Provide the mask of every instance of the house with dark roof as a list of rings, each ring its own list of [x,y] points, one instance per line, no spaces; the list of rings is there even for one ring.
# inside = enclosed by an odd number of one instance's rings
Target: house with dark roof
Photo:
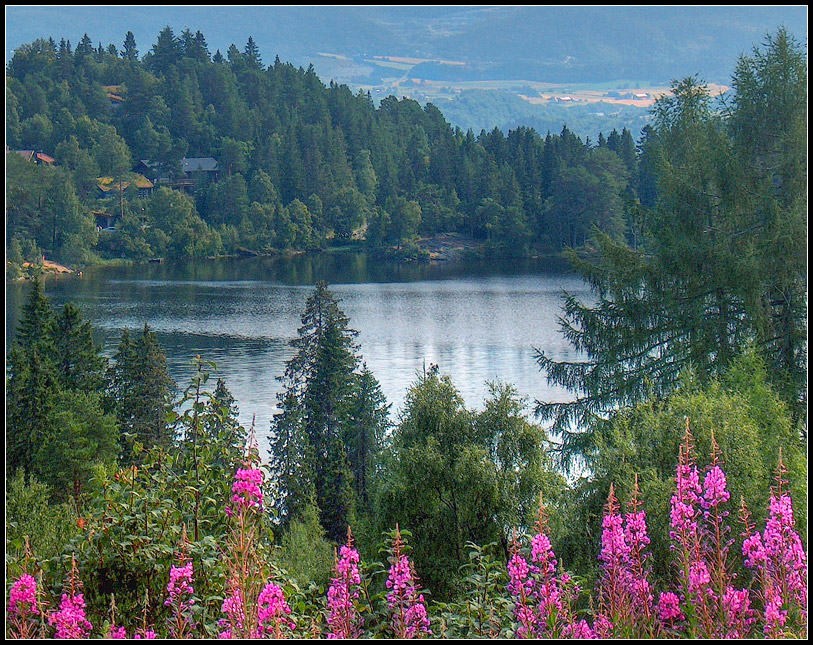
[[[102,211],[93,211],[93,215],[95,219],[97,230],[103,230],[114,231],[116,222],[120,219],[120,214],[110,213]]]
[[[213,157],[196,157],[188,158],[184,157],[180,161],[180,172],[174,176],[170,173],[158,162],[150,160],[140,160],[133,170],[151,178],[156,186],[165,185],[171,188],[185,192],[191,192],[194,186],[204,181],[217,181],[220,173],[219,164]]]

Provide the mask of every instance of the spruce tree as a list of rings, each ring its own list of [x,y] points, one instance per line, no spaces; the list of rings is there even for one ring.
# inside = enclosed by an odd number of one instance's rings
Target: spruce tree
[[[673,84],[673,95],[658,99],[653,110],[653,126],[646,140],[647,167],[657,179],[656,201],[643,219],[645,249],[634,250],[604,235],[598,238],[599,257],[594,263],[572,256],[597,298],[591,305],[566,295],[561,330],[585,360],[563,363],[540,351],[537,360],[551,382],[575,391],[578,398],[567,403],[538,402],[537,413],[562,434],[561,455],[566,466],[578,455],[590,451],[597,418],[605,418],[619,408],[666,395],[677,385],[680,374],[691,367],[704,380],[723,374],[734,359],[753,343],[774,367],[773,376],[790,405],[799,410],[805,398],[806,340],[805,292],[806,288],[806,190],[802,189],[806,155],[800,134],[806,134],[806,66],[803,55],[781,34],[753,58],[742,58],[735,79],[735,90],[727,116],[714,108],[707,87],[692,77]]]
[[[306,501],[301,495],[311,481],[322,524],[330,538],[341,542],[354,508],[353,477],[348,461],[346,445],[349,401],[352,395],[358,361],[354,339],[358,333],[348,327],[349,320],[339,308],[338,301],[328,289],[326,283],[320,282],[307,300],[297,338],[290,343],[298,352],[288,361],[282,381],[287,385],[280,397],[282,413],[276,417],[272,426],[271,451],[272,470],[281,478],[297,483],[297,490],[281,490],[280,513],[290,513],[292,508]],[[295,458],[304,459],[296,465]]]
[[[138,51],[134,35],[132,31],[128,31],[126,34],[122,52],[121,53],[121,57],[129,61],[138,61]]]
[[[47,435],[54,398],[60,389],[56,366],[56,349],[54,343],[54,329],[55,321],[50,302],[44,293],[40,278],[32,282],[28,302],[24,305],[21,319],[7,359],[6,420],[7,424],[6,441],[7,467],[12,471],[19,467],[31,473],[35,453]]]
[[[105,385],[105,377],[106,361],[93,341],[92,327],[89,321],[83,321],[78,307],[72,303],[67,303],[58,316],[56,322],[56,340],[57,366],[62,388],[89,392],[101,392]]]
[[[108,372],[109,387],[108,400],[117,417],[123,438],[122,445],[125,463],[138,463],[138,458],[134,451],[136,442],[145,448],[160,446],[166,448],[173,442],[172,428],[167,424],[167,412],[171,410],[175,385],[168,373],[165,355],[154,333],[146,323],[142,332],[134,341],[126,329],[123,333],[118,350],[114,357],[114,363]]]
[[[355,490],[360,509],[365,511],[370,509],[372,484],[378,459],[389,424],[389,410],[392,404],[387,404],[379,383],[365,363],[356,378],[355,386],[349,401],[345,443],[347,447],[348,461],[354,477]]]

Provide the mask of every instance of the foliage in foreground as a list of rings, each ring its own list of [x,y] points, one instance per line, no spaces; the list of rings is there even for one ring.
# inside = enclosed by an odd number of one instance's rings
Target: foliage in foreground
[[[730,494],[719,449],[712,435],[710,464],[701,476],[687,419],[670,505],[671,581],[661,589],[654,588],[646,515],[636,481],[627,513],[623,513],[611,486],[602,522],[600,574],[592,594],[583,593],[582,583],[563,569],[551,547],[545,511],[541,501],[535,530],[528,541],[514,534],[507,571],[476,546],[465,578],[469,588],[459,604],[429,603],[409,554],[408,533],[397,528],[386,535],[386,564],[361,562],[351,531],[336,557],[328,591],[301,590],[269,556],[270,537],[264,529],[264,474],[252,445],[225,499],[219,499],[226,531],[214,547],[219,556],[214,562],[203,559],[182,526],[169,571],[152,573],[160,584],[157,609],[145,597],[140,620],[122,620],[114,597],[94,588],[95,606],[87,605],[75,554],[61,594],[52,595],[28,550],[7,596],[8,637],[85,638],[98,633],[113,638],[197,637],[244,638],[320,637],[337,638],[385,636],[403,638],[446,636],[585,637],[806,637],[807,628],[807,558],[797,532],[781,455],[769,501],[769,515],[761,532],[755,527],[744,501],[739,503],[742,542],[734,539],[730,508],[738,506]],[[211,568],[222,571],[215,594],[204,590]],[[750,575],[737,579],[731,570],[735,560],[743,563]]]

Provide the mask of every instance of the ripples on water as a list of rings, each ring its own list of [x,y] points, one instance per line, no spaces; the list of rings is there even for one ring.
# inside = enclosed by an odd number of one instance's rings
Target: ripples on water
[[[535,346],[558,359],[572,359],[575,355],[560,333],[557,322],[563,289],[586,299],[590,296],[586,284],[563,265],[539,261],[430,263],[409,265],[377,262],[362,254],[320,254],[289,259],[261,258],[90,270],[81,278],[70,276],[48,280],[45,291],[56,307],[72,301],[79,305],[85,318],[91,320],[107,357],[114,353],[123,329],[138,329],[148,322],[166,351],[170,373],[182,390],[194,372],[190,364],[195,355],[214,361],[239,405],[241,423],[248,426],[255,415],[258,435],[264,434],[276,409],[276,396],[282,385],[277,381],[293,351],[288,344],[297,334],[304,303],[316,281],[327,280],[358,335],[362,356],[381,384],[396,421],[408,388],[425,366],[438,363],[441,373],[449,374],[470,408],[481,409],[488,392],[486,380],[511,382],[531,405],[534,399],[561,400],[569,398],[568,392],[550,387],[534,360]],[[20,305],[25,299],[25,285],[7,285],[7,343],[18,322]]]

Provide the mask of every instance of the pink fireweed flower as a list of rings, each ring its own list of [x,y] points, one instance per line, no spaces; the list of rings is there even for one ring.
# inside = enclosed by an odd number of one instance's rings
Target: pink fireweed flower
[[[257,601],[258,607],[257,613],[258,619],[258,637],[270,636],[274,638],[281,638],[284,626],[292,630],[296,627],[295,623],[287,618],[292,611],[285,600],[282,588],[273,583],[268,583],[260,593]]]
[[[363,620],[355,608],[354,601],[359,598],[360,593],[359,588],[361,581],[359,570],[359,555],[357,551],[352,545],[352,533],[348,527],[348,544],[342,546],[334,566],[336,576],[332,579],[328,592],[328,607],[329,611],[328,622],[331,630],[327,638],[359,638],[362,632]]]
[[[33,576],[29,574],[24,574],[13,584],[9,592],[8,611],[9,615],[25,618],[30,614],[34,613],[33,609],[36,603],[36,582]]]
[[[431,634],[429,617],[426,613],[424,595],[419,593],[419,587],[410,560],[402,551],[403,544],[397,525],[393,543],[389,576],[386,582],[386,587],[391,590],[387,595],[387,601],[391,616],[391,624],[396,636],[400,638],[414,638],[422,634]]]
[[[652,636],[654,627],[651,623],[653,598],[650,584],[648,578],[651,569],[646,564],[651,555],[645,551],[651,541],[648,535],[646,520],[646,514],[641,507],[643,503],[639,499],[638,477],[636,474],[632,497],[629,502],[630,512],[625,515],[624,537],[629,548],[630,573],[629,586],[629,592],[635,611],[643,621],[639,621],[640,633]]]
[[[750,605],[750,596],[747,589],[738,590],[728,586],[722,600],[722,605],[724,617],[724,624],[723,629],[725,638],[746,638],[749,634],[751,626],[755,621],[754,612]]]
[[[705,562],[700,560],[691,563],[689,571],[689,590],[692,592],[698,592],[702,591],[707,587],[711,580],[709,572]]]
[[[261,470],[252,468],[246,468],[244,469],[238,469],[235,474],[232,490],[233,495],[231,500],[233,504],[240,507],[261,509],[263,501],[263,495],[260,488],[263,482],[263,474]]]
[[[599,637],[589,625],[585,619],[580,619],[573,627],[566,630],[564,636],[565,638],[582,639],[598,639]]]
[[[676,478],[677,488],[671,499],[671,510],[670,517],[672,530],[669,537],[683,545],[687,545],[697,536],[697,512],[694,505],[698,502],[700,491],[699,476],[696,466],[687,464],[682,464],[677,467],[677,474]]]
[[[170,570],[170,577],[167,589],[169,596],[165,602],[165,606],[173,606],[179,601],[185,608],[194,604],[194,599],[182,599],[183,594],[193,595],[194,591],[192,584],[194,580],[193,573],[193,563],[190,561],[181,567],[172,566]]]
[[[553,553],[550,540],[547,535],[541,533],[533,536],[531,543],[531,561],[538,566],[541,572],[551,575],[555,574],[557,561]]]
[[[183,637],[187,631],[193,629],[195,625],[191,619],[191,609],[195,602],[193,597],[194,589],[192,585],[194,581],[192,560],[184,563],[186,556],[183,552],[180,557],[182,566],[171,566],[169,582],[167,586],[168,597],[164,604],[173,608],[173,615],[169,620],[169,626],[171,635],[177,638]]]
[[[109,639],[127,639],[126,627],[111,625],[109,633]]]
[[[623,519],[619,512],[618,502],[615,496],[613,483],[611,485],[602,523],[601,548],[598,558],[601,563],[601,576],[599,581],[600,617],[620,623],[626,623],[631,614],[629,592],[632,586],[632,575],[630,569],[630,548],[626,541],[623,526]],[[604,635],[597,622],[594,626],[599,635]],[[607,636],[611,635],[608,631]]]
[[[722,469],[718,465],[714,465],[705,476],[703,487],[703,498],[701,503],[705,510],[726,502],[730,499],[730,494],[727,490],[727,484],[725,475]]]
[[[245,618],[244,605],[241,591],[238,585],[233,585],[232,594],[224,598],[221,609],[228,619],[219,621],[220,626],[230,626],[231,628],[226,630],[229,634],[228,638],[231,638],[232,630],[236,630],[240,634],[244,628]],[[225,637],[221,634],[220,638]]]
[[[744,562],[746,567],[754,569],[766,562],[767,554],[762,542],[761,534],[755,533],[744,540],[743,547],[743,554],[745,558]]]
[[[781,609],[783,604],[782,597],[778,592],[773,592],[766,600],[764,612],[764,618],[765,622],[764,631],[765,635],[770,635],[780,630],[787,623],[788,611]]]
[[[80,593],[75,595],[64,593],[61,599],[60,609],[50,614],[48,618],[49,624],[56,627],[55,639],[88,639],[93,625],[86,619],[84,595]]]
[[[780,636],[789,619],[793,625],[798,619],[805,630],[807,619],[807,559],[798,534],[794,528],[795,523],[791,497],[782,487],[787,484],[783,477],[785,471],[780,454],[777,479],[777,486],[773,487],[769,505],[769,516],[762,534],[752,532],[748,511],[743,500],[741,514],[745,527],[743,547],[743,555],[746,566],[754,570],[760,586],[760,592],[764,608],[764,632],[770,636]]]
[[[157,637],[156,633],[152,630],[146,630],[142,633],[136,633],[133,639],[156,639]]]
[[[658,608],[658,615],[661,621],[664,625],[671,626],[678,621],[684,620],[685,617],[681,610],[679,597],[674,593],[670,592],[660,593]]]
[[[541,498],[534,535],[531,540],[530,553],[521,550],[515,531],[511,546],[511,557],[508,564],[509,583],[508,589],[514,598],[514,615],[518,624],[515,634],[517,638],[571,637],[576,622],[570,611],[572,600],[578,589],[566,573],[556,577],[557,560],[547,533],[547,525],[544,506]]]

